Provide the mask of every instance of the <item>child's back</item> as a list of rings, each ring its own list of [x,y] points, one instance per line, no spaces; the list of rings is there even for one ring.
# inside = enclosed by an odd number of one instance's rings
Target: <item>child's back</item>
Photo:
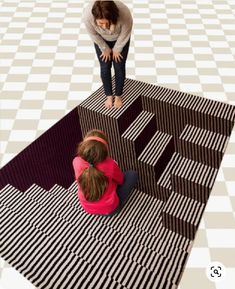
[[[125,184],[125,192],[122,193],[123,196],[119,195],[119,190],[121,193],[121,186],[124,182],[125,176],[119,167],[116,161],[108,156],[108,144],[107,139],[103,132],[96,130],[91,130],[86,136],[82,142],[78,145],[78,154],[73,161],[73,166],[76,180],[78,181],[78,196],[81,204],[85,211],[91,214],[100,214],[105,215],[110,214],[117,210],[121,201],[125,198],[126,198],[130,191]],[[132,186],[136,183],[137,177],[135,172],[135,177],[132,177],[132,182],[128,182]]]

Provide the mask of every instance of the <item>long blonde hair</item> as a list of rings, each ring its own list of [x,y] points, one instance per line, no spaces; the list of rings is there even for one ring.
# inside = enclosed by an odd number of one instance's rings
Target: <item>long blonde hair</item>
[[[108,154],[108,150],[107,146],[103,142],[92,139],[89,138],[93,136],[100,138],[108,144],[107,138],[103,132],[95,129],[88,132],[85,137],[83,141],[79,144],[77,152],[80,157],[89,163],[88,168],[84,169],[78,178],[78,182],[81,189],[87,201],[98,201],[102,196],[106,188],[108,183],[108,179],[103,172],[97,169],[96,164],[103,161],[107,158]]]

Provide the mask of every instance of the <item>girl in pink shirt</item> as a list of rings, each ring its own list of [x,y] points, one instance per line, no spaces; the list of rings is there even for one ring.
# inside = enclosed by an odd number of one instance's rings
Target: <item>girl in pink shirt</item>
[[[116,161],[108,156],[108,142],[107,138],[103,132],[99,130],[90,130],[87,134],[82,142],[78,146],[77,156],[73,159],[73,166],[76,180],[78,181],[78,196],[81,204],[85,211],[92,214],[112,215],[119,212],[137,181],[137,172],[130,171],[123,173],[119,167]]]

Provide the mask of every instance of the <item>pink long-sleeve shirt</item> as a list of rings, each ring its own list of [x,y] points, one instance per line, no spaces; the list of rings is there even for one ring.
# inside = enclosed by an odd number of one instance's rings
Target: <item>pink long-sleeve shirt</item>
[[[91,214],[108,214],[114,211],[118,207],[119,203],[119,199],[116,192],[117,185],[123,184],[124,179],[124,175],[116,162],[112,158],[108,157],[102,162],[95,164],[95,167],[100,170],[104,173],[104,175],[108,177],[108,185],[100,200],[91,202],[86,200],[82,191],[78,185],[78,196],[81,204],[85,211]],[[80,175],[83,171],[83,170],[89,166],[88,162],[87,162],[80,157],[78,156],[73,159],[73,165],[76,181]]]

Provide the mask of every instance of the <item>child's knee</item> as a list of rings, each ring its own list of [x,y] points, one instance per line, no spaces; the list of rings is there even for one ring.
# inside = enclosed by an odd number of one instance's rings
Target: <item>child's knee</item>
[[[127,178],[133,181],[133,183],[136,183],[138,178],[138,173],[135,171],[129,170],[131,171],[126,171],[125,174],[125,178]]]

